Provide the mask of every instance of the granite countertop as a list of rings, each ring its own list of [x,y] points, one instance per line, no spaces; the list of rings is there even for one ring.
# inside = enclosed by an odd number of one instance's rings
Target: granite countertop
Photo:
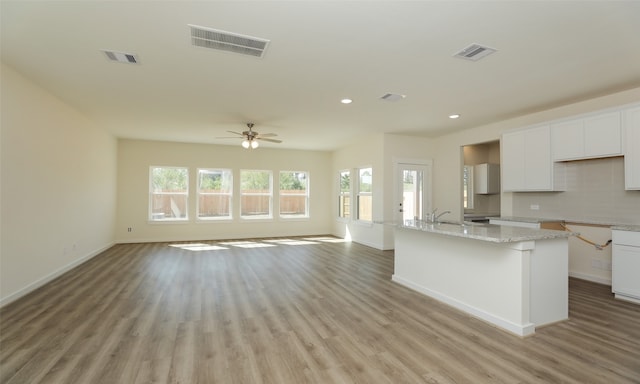
[[[510,221],[528,223],[532,223],[553,222],[561,222],[565,221],[562,219],[536,218],[528,217],[506,216],[498,216],[496,217],[488,217],[489,219],[493,219],[505,221]]]
[[[635,232],[640,232],[640,225],[615,225],[610,228],[613,230],[630,231]]]
[[[420,221],[408,220],[403,223],[397,225],[398,228],[423,231],[433,233],[497,243],[505,243],[562,238],[567,238],[576,234],[565,231],[548,230],[486,224],[465,224],[445,222],[436,224]]]
[[[494,219],[504,221],[509,221],[529,223],[557,222],[581,225],[579,224],[601,226],[605,227],[610,226],[612,230],[635,231],[640,232],[640,225],[634,224],[623,224],[608,222],[598,221],[563,219],[536,218],[528,217],[506,216],[500,216],[498,217],[489,217],[489,219]]]

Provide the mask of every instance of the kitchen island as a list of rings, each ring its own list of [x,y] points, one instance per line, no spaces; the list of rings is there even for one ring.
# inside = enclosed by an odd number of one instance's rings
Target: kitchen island
[[[395,227],[395,264],[393,281],[443,302],[518,335],[525,336],[535,333],[536,327],[568,319],[568,242],[569,232],[483,224],[466,225],[453,223],[429,223],[409,220]]]

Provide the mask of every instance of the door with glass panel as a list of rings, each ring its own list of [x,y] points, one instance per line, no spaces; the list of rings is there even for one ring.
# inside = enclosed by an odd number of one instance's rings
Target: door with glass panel
[[[403,222],[407,220],[424,220],[431,207],[431,167],[427,164],[419,164],[397,163],[396,200],[396,220]]]

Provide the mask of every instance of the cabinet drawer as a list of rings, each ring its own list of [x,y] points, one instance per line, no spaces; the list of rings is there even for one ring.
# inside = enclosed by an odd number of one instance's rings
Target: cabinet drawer
[[[617,230],[612,230],[612,242],[615,244],[625,245],[629,246],[640,247],[640,232],[629,231]]]

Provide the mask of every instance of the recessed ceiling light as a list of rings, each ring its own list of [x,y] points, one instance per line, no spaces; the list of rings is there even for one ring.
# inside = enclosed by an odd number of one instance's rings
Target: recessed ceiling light
[[[456,119],[460,117],[460,115],[458,114],[453,114],[449,115],[449,118],[452,119]]]
[[[345,98],[341,100],[341,103],[344,104],[349,104],[353,102],[353,100],[348,98]]]

